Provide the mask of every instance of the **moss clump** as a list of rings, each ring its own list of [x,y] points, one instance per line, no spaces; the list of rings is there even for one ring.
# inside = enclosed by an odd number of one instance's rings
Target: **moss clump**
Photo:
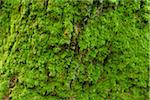
[[[13,100],[25,100],[29,99],[36,100],[97,100],[105,99],[120,100],[136,100],[138,99],[143,100],[148,99],[148,91],[149,87],[148,83],[149,49],[149,44],[148,11],[148,1],[138,1],[132,2],[128,0],[118,2],[117,0],[99,1],[85,0],[81,1],[73,0],[26,0],[22,1],[14,0],[0,0],[0,41],[0,97],[4,99],[4,100],[10,98]]]

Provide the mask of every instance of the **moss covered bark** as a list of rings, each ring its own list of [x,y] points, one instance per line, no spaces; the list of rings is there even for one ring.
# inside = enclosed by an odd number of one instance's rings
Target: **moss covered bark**
[[[149,21],[148,0],[141,1],[139,0],[132,1],[128,0],[121,1],[113,0],[72,0],[26,0],[22,1],[16,0],[0,0],[0,98],[6,100],[10,99],[15,100],[83,100],[101,100],[105,99],[114,100],[147,100],[149,92],[149,79],[148,75],[149,71]]]

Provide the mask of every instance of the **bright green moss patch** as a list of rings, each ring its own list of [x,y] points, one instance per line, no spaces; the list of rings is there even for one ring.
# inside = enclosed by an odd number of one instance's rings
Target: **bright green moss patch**
[[[9,98],[13,100],[26,100],[30,99],[35,100],[101,100],[105,99],[116,100],[148,100],[148,91],[149,87],[148,83],[149,79],[148,75],[149,63],[149,31],[148,20],[149,22],[148,13],[148,1],[132,1],[127,0],[119,2],[115,0],[102,1],[83,0],[79,1],[75,0],[30,0],[32,1],[25,0],[21,2],[17,0],[9,1],[0,0],[0,68],[0,98],[5,100]]]

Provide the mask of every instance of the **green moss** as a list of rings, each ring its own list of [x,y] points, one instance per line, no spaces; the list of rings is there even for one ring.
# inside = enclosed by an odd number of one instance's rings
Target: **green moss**
[[[67,0],[49,0],[47,7],[46,4],[46,0],[35,0],[30,1],[26,0],[21,2],[17,0],[12,2],[8,0],[4,1],[3,0],[0,16],[0,71],[0,98],[9,97],[13,100],[24,100],[28,99],[37,100],[97,100],[105,99],[120,100],[143,100],[148,99],[148,91],[149,87],[148,83],[149,79],[148,77],[149,59],[149,33],[148,20],[149,22],[148,13],[148,1],[144,1],[144,3],[137,1],[132,2],[128,0],[119,2],[115,0],[105,1],[102,2],[89,0],[83,1],[73,0],[75,1]]]

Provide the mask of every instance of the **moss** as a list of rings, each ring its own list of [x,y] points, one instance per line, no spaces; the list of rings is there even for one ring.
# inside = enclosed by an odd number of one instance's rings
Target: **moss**
[[[37,0],[27,1],[29,0],[21,1],[15,0],[12,2],[8,0],[4,1],[3,2],[0,9],[1,10],[0,15],[0,58],[0,97],[5,98],[10,98],[13,100],[24,100],[28,99],[37,100],[63,100],[61,99],[70,100],[97,100],[106,99],[119,100],[148,99],[148,91],[149,87],[148,83],[149,79],[148,77],[149,61],[149,33],[148,20],[149,22],[148,13],[148,1],[141,2],[137,1],[132,2],[128,0],[119,2],[115,0],[105,1],[102,2],[89,0],[83,1],[73,0]]]

